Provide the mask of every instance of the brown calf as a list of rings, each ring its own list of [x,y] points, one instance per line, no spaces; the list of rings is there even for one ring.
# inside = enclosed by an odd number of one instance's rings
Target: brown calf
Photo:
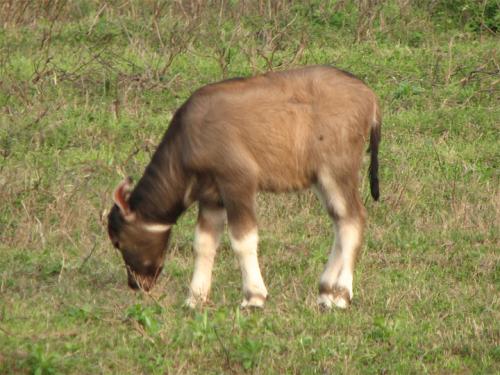
[[[127,267],[129,285],[133,288],[151,289],[161,271],[171,227],[187,207],[197,200],[199,210],[194,242],[195,266],[187,305],[192,306],[206,301],[210,288],[213,262],[227,216],[230,240],[240,264],[243,278],[244,306],[262,306],[267,296],[267,291],[260,272],[257,256],[258,235],[255,205],[257,191],[283,192],[314,187],[335,224],[335,241],[325,269],[321,276],[319,303],[325,307],[347,307],[352,299],[353,270],[357,253],[361,245],[366,214],[358,190],[364,144],[370,136],[371,162],[369,172],[372,197],[377,200],[379,195],[377,174],[378,166],[377,154],[380,137],[380,112],[375,95],[363,82],[350,74],[331,67],[315,66],[289,71],[269,73],[256,77],[230,80],[205,86],[195,92],[178,110],[144,174],[133,190],[128,180],[121,183],[113,194],[115,203],[109,215],[108,231],[114,246],[120,249]]]

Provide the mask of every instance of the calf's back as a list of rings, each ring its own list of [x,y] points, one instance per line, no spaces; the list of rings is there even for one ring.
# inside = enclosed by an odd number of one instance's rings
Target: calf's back
[[[378,115],[376,98],[372,91],[360,80],[340,70],[321,66],[282,72],[271,73],[251,78],[226,81],[206,86],[195,92],[185,105],[183,118],[183,162],[188,169],[198,172],[210,172],[216,175],[250,175],[256,178],[260,190],[282,191],[305,188],[314,182],[318,172],[322,167],[343,171],[359,167],[365,142],[372,124]]]

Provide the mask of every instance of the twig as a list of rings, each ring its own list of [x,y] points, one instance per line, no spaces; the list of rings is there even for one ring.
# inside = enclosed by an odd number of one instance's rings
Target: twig
[[[92,33],[93,29],[97,23],[99,18],[101,14],[107,6],[106,2],[97,13],[90,27],[88,33],[87,31],[87,35],[89,35]]]
[[[62,279],[62,276],[65,265],[65,260],[64,251],[60,252],[62,253],[62,262],[60,271],[58,277],[58,283],[60,283]]]
[[[229,351],[228,351],[219,335],[215,326],[214,325],[213,329],[217,339],[221,346],[223,350],[225,356],[226,362],[227,367],[232,371],[232,369]]]
[[[450,80],[452,74],[452,70],[453,50],[453,45],[455,37],[453,36],[450,40],[448,47],[448,70],[445,79],[445,83],[448,84]]]
[[[82,262],[78,269],[81,269],[91,257],[93,254],[97,246],[97,242],[94,242],[94,245],[90,252],[85,258]]]
[[[13,334],[9,331],[1,326],[0,327],[0,331],[4,332],[6,335],[11,337],[15,335]]]

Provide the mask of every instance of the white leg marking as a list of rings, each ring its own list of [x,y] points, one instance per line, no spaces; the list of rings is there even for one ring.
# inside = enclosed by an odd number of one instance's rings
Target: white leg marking
[[[357,223],[341,223],[336,231],[336,236],[334,245],[327,264],[320,280],[321,285],[327,286],[334,290],[346,290],[350,301],[353,297],[353,273],[355,254],[361,242],[361,229]],[[342,294],[334,296],[328,293],[323,293],[319,296],[318,303],[321,305],[329,308],[335,305],[340,308],[345,308],[350,304]]]
[[[342,270],[337,280],[337,287],[341,288],[345,288],[348,292],[349,294],[349,298],[352,299],[353,295],[352,287],[353,279],[353,275],[352,270],[350,266],[345,266]]]
[[[337,286],[348,290],[351,300],[353,296],[352,288],[353,272],[356,253],[361,243],[361,229],[358,223],[342,223],[339,230],[342,252],[343,266],[338,277]]]
[[[194,244],[195,260],[193,276],[190,286],[190,292],[185,304],[193,309],[197,304],[206,302],[211,285],[212,277],[212,272],[216,251],[219,245],[224,223],[224,211],[206,210],[202,213],[213,225],[213,231],[203,231],[199,225],[196,226]]]
[[[232,247],[238,258],[242,274],[243,284],[243,289],[245,297],[242,303],[242,307],[250,306],[261,307],[263,306],[268,293],[263,280],[260,269],[257,256],[258,236],[257,230],[256,229],[246,234],[242,239],[236,239],[231,233],[229,234]]]
[[[320,279],[320,283],[326,285],[333,285],[336,281],[340,272],[343,263],[341,257],[342,253],[341,248],[340,236],[337,227],[335,227],[335,236],[334,243],[331,250],[327,263],[323,272]]]

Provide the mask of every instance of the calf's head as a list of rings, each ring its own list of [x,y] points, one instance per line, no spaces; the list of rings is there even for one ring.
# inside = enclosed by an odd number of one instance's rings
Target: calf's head
[[[126,178],[116,189],[113,196],[115,203],[110,212],[108,218],[108,233],[113,246],[119,250],[125,262],[128,278],[128,285],[133,289],[142,289],[146,291],[150,290],[154,285],[163,267],[165,253],[170,233],[170,225],[156,224],[146,223],[137,213],[132,211],[128,202],[131,190],[131,180]]]

